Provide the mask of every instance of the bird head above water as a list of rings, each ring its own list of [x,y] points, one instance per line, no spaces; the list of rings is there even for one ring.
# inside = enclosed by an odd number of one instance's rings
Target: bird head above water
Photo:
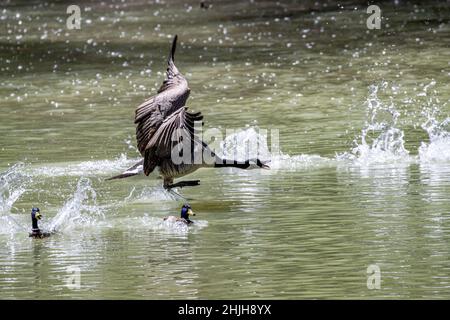
[[[38,228],[38,220],[41,220],[42,216],[40,212],[40,209],[36,207],[33,207],[31,212],[31,216],[32,220],[33,228]]]
[[[31,212],[32,226],[32,230],[29,234],[30,237],[37,238],[41,238],[48,237],[50,234],[46,232],[42,232],[39,227],[38,224],[38,220],[42,220],[42,216],[40,212],[40,209],[36,207],[33,207]]]
[[[189,217],[190,216],[195,216],[195,214],[192,210],[191,206],[188,204],[184,204],[181,209],[181,218],[187,219],[188,221]]]
[[[191,220],[190,221],[190,216],[194,216],[196,215],[192,210],[191,206],[188,204],[184,204],[181,209],[181,215],[180,217],[172,216],[168,216],[164,218],[164,221],[174,222],[178,222],[183,223],[187,225],[193,224],[195,222]]]
[[[191,216],[195,216],[195,214],[192,210],[191,206],[188,204],[184,204],[181,209],[181,218],[184,219],[189,222],[193,222],[189,219],[190,217]]]

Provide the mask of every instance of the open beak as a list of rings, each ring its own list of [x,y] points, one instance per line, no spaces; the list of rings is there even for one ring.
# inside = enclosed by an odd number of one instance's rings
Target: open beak
[[[36,219],[39,220],[43,217],[41,215],[39,212],[35,214]]]
[[[188,209],[188,212],[187,212],[189,216],[195,216],[196,214],[190,209]]]

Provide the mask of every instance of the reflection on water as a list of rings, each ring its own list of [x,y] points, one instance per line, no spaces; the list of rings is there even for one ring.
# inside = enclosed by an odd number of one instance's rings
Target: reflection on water
[[[82,30],[65,30],[66,3],[36,4],[23,1],[1,5],[0,18],[8,30],[0,34],[0,231],[0,298],[116,298],[121,299],[282,298],[450,298],[449,226],[450,162],[448,52],[442,39],[448,36],[448,7],[441,3],[413,4],[382,4],[386,22],[381,30],[367,32],[365,25],[365,2],[325,7],[309,2],[217,2],[208,10],[199,10],[197,1],[175,1],[146,4],[139,2],[82,4]],[[227,136],[220,152],[227,154],[238,145],[237,156],[245,156],[242,140],[260,141],[272,170],[202,169],[189,176],[202,181],[198,187],[179,190],[197,213],[193,227],[165,222],[162,217],[179,214],[184,198],[164,190],[157,174],[116,181],[104,180],[135,163],[139,157],[134,144],[133,114],[135,106],[157,90],[163,78],[167,51],[173,34],[179,34],[177,65],[186,75],[192,90],[189,107],[204,114],[206,128],[243,129],[236,135]],[[39,205],[44,217],[39,226],[58,233],[45,240],[29,239],[30,208]],[[368,290],[366,269],[372,263],[381,268],[381,290]],[[65,284],[71,267],[80,268],[81,288],[73,291]],[[270,138],[259,129],[279,130],[280,150],[270,149]]]

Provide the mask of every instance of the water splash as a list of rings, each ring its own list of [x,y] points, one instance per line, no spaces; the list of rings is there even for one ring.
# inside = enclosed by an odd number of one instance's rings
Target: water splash
[[[265,132],[261,134],[261,130],[251,127],[244,130],[240,130],[227,136],[220,144],[220,151],[223,157],[229,159],[234,159],[238,161],[244,161],[248,159],[260,158],[261,159],[270,159],[271,153],[269,150],[267,140],[267,133]]]
[[[310,155],[306,154],[296,155],[291,156],[280,152],[280,153],[276,155],[272,155],[270,166],[272,170],[276,169],[291,170],[303,170],[325,166],[332,165],[336,160],[316,155]]]
[[[174,221],[170,219],[165,220],[161,217],[156,217],[145,214],[141,217],[127,218],[126,222],[122,223],[123,226],[127,226],[127,228],[138,229],[144,228],[145,230],[149,230],[160,233],[175,234],[181,235],[185,235],[190,232],[195,232],[200,230],[208,226],[208,222],[204,220],[195,220],[194,224],[188,226],[184,223],[178,221]]]
[[[30,181],[29,177],[22,173],[25,166],[23,163],[17,163],[4,172],[0,174],[0,215],[3,213],[9,213],[13,205],[24,192],[25,192],[26,188]]]
[[[98,217],[104,218],[102,207],[96,204],[97,195],[94,189],[91,185],[91,181],[87,178],[82,178],[78,181],[76,190],[71,198],[67,201],[50,222],[47,228],[50,232],[58,231],[61,232],[73,227],[94,225],[98,221]]]
[[[173,201],[180,200],[180,198],[174,194],[171,193],[166,190],[162,187],[144,187],[140,193],[134,198],[134,202],[154,202],[155,200],[164,201]]]
[[[421,163],[440,162],[450,162],[450,134],[449,130],[450,126],[450,117],[448,117],[441,122],[436,119],[436,115],[432,113],[433,114],[427,114],[428,119],[423,125],[422,123],[422,128],[427,132],[430,140],[428,143],[422,141],[419,150],[419,156]]]
[[[271,146],[270,150],[266,130],[260,130],[257,128],[250,127],[229,135],[221,142],[219,154],[228,159],[235,159],[241,161],[258,158],[264,161],[268,161],[271,171],[265,171],[266,175],[278,169],[287,170],[295,170],[302,169],[329,164],[333,162],[333,159],[328,158],[317,155],[310,155],[306,154],[296,155],[290,155],[283,153],[278,145],[278,137],[271,136]]]
[[[388,82],[383,82],[379,85],[371,85],[369,88],[369,96],[366,102],[366,121],[361,133],[360,137],[354,140],[355,147],[349,152],[337,155],[336,160],[350,160],[357,164],[368,165],[376,163],[408,162],[412,160],[409,155],[409,151],[405,149],[404,142],[404,134],[403,130],[397,127],[400,114],[392,101],[388,104],[383,102],[378,96],[378,92],[380,88],[384,90],[388,87]]]
[[[35,175],[52,177],[67,176],[91,176],[100,175],[113,174],[134,164],[139,159],[128,159],[125,154],[121,154],[119,157],[113,160],[107,160],[85,161],[80,163],[70,164],[53,164],[49,166],[43,166],[31,169],[31,174]]]
[[[4,172],[0,174],[0,233],[12,233],[25,230],[25,227],[10,214],[14,204],[26,190],[27,186],[31,183],[31,178],[23,173],[25,165],[22,163],[17,163]]]

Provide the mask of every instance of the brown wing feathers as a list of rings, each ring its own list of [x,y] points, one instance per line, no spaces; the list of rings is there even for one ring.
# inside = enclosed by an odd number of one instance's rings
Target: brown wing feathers
[[[171,157],[172,148],[176,146],[182,136],[190,140],[182,142],[191,144],[194,140],[194,126],[196,121],[201,121],[203,117],[200,112],[192,113],[187,112],[187,107],[185,107],[180,109],[168,117],[153,135],[146,147],[144,155],[144,173],[147,175],[151,173],[157,165],[159,159]],[[182,130],[185,132],[180,132]]]
[[[184,130],[183,135],[193,141],[194,131],[194,122],[203,120],[203,117],[200,112],[192,113],[187,112],[187,107],[185,107],[180,109],[167,118],[149,141],[148,148],[156,148],[156,155],[161,158],[166,157],[170,157],[173,146],[179,142],[179,138],[182,133],[180,130]],[[175,134],[177,138],[173,138]]]
[[[147,176],[155,168],[160,158],[170,156],[172,145],[172,135],[180,128],[186,129],[190,138],[194,133],[194,122],[202,119],[201,113],[190,113],[186,112],[185,104],[189,96],[190,91],[186,79],[178,70],[174,63],[174,55],[176,50],[177,36],[173,39],[172,47],[169,55],[166,73],[166,78],[155,96],[150,98],[137,107],[135,115],[136,131],[137,142],[139,151],[144,157],[144,171]]]

